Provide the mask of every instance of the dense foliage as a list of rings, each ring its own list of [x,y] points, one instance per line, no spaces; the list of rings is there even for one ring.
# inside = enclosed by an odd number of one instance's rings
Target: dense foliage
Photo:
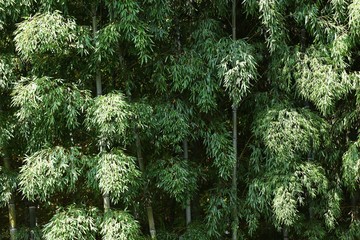
[[[303,1],[253,0],[93,0],[89,1],[73,0],[0,0],[0,239],[129,239],[187,240],[225,239],[360,239],[360,37],[360,0]]]

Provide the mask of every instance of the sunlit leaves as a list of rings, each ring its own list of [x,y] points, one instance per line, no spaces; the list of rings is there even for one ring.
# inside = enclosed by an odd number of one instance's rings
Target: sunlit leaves
[[[297,214],[298,212],[297,207],[296,200],[291,192],[286,188],[281,186],[276,190],[275,195],[273,201],[273,205],[275,216],[276,221],[278,222],[280,227],[283,224],[288,226],[293,224],[297,218]]]
[[[246,95],[249,91],[249,89],[252,85],[252,81],[256,79],[257,73],[257,69],[255,59],[253,55],[253,49],[251,45],[242,40],[238,40],[234,42],[225,43],[226,49],[225,56],[223,57],[219,66],[219,77],[223,79],[223,83],[225,87],[229,93],[230,97],[234,104],[238,104]]]
[[[282,105],[275,105],[274,107],[266,110],[260,115],[258,116],[253,129],[255,135],[261,138],[267,148],[275,159],[285,164],[289,164],[289,161],[297,158],[298,154],[305,154],[314,148],[318,148],[325,138],[327,132],[328,126],[325,121],[310,112],[311,111],[305,110],[297,111],[296,109],[288,108]]]
[[[276,50],[280,50],[283,45],[285,45],[287,38],[287,30],[285,26],[285,18],[284,16],[285,2],[277,0],[260,0],[258,4],[259,6],[260,16],[262,23],[266,29],[266,39],[270,52],[274,52]],[[249,2],[250,7],[254,3]]]
[[[122,211],[110,211],[106,212],[102,223],[101,224],[101,233],[103,237],[102,239],[107,240],[111,240],[115,239],[120,240],[138,240],[140,235],[140,227],[137,221],[133,217],[132,215],[126,212]]]
[[[76,41],[76,32],[75,34],[76,25],[74,21],[63,17],[60,12],[56,11],[51,13],[38,14],[24,21],[18,25],[18,28],[15,33],[15,38],[16,48],[20,55],[26,59],[30,59],[39,54],[64,54],[69,47]]]
[[[99,145],[109,145],[113,142],[117,140],[123,140],[125,130],[128,126],[128,120],[132,113],[129,110],[129,106],[125,100],[125,97],[120,93],[109,93],[109,94],[101,96],[96,97],[89,108],[87,109],[86,124],[88,128],[95,131],[99,140]]]
[[[351,32],[357,37],[360,35],[360,1],[358,0],[353,0],[351,4],[349,6],[349,24]]]
[[[99,156],[96,177],[99,182],[99,186],[103,194],[109,194],[109,195],[114,203],[121,201],[127,201],[131,200],[131,196],[135,193],[136,187],[139,186],[141,173],[137,168],[135,162],[135,158],[125,155],[122,151],[118,150],[110,153],[104,153]]]
[[[81,90],[74,84],[68,84],[58,79],[53,79],[46,77],[36,78],[26,79],[16,85],[13,91],[12,103],[17,109],[16,116],[21,124],[21,128],[25,136],[26,136],[31,140],[29,145],[36,146],[40,146],[45,143],[36,142],[38,138],[41,137],[43,141],[53,142],[55,134],[66,129],[72,130],[76,128],[79,123],[78,118],[81,112],[84,110],[90,97],[88,91]]]
[[[12,192],[14,192],[17,186],[17,182],[16,175],[13,173],[5,170],[4,168],[0,167],[0,206],[7,205],[12,195]]]
[[[351,90],[351,81],[346,71],[338,67],[341,62],[333,62],[329,55],[328,57],[325,52],[317,52],[315,48],[312,48],[308,53],[301,56],[296,66],[296,70],[295,74],[299,93],[305,98],[313,102],[321,112],[322,114],[327,115],[331,112],[337,100],[339,99]]]
[[[0,88],[1,90],[6,89],[8,89],[12,83],[16,80],[15,69],[15,58],[13,58],[10,56],[0,56]]]
[[[343,156],[342,173],[343,171],[342,177],[346,186],[350,188],[351,190],[355,190],[359,185],[360,181],[360,150],[359,152],[360,147],[359,145],[359,141],[350,145],[349,149],[347,150]]]
[[[87,209],[71,206],[66,209],[61,210],[53,216],[49,223],[44,226],[43,232],[43,236],[45,240],[51,240],[55,239],[64,240],[71,240],[75,239],[80,240],[96,240],[96,233],[98,229],[98,224],[97,220],[98,216],[98,211],[94,208]]]
[[[64,190],[74,190],[76,181],[77,181],[81,173],[81,167],[82,165],[81,156],[77,148],[66,149],[57,145],[56,147],[41,150],[29,156],[24,159],[24,164],[21,168],[19,177],[20,181],[19,185],[22,192],[27,199],[34,200],[36,199],[44,201],[48,200],[53,193]]]

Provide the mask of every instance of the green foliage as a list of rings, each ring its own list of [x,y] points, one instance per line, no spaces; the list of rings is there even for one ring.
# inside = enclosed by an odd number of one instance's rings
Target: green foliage
[[[295,75],[297,80],[297,86],[301,95],[306,99],[312,101],[321,112],[322,114],[326,115],[331,113],[335,105],[336,101],[340,99],[351,90],[351,80],[346,71],[340,66],[341,61],[334,62],[335,59],[325,51],[318,51],[316,46],[310,48],[307,53],[299,56],[299,59],[296,65],[296,71]]]
[[[288,168],[282,168],[286,165],[288,165],[293,161],[298,159],[299,155],[308,153],[312,149],[318,149],[322,144],[326,145],[326,141],[330,141],[326,138],[329,127],[328,124],[323,120],[308,110],[306,109],[297,110],[282,104],[277,104],[271,108],[265,110],[256,117],[253,128],[254,135],[262,140],[266,147],[266,151],[269,151],[275,163],[268,162],[272,165],[277,163],[284,164],[281,168],[285,171]]]
[[[98,230],[98,210],[95,208],[91,208],[86,210],[82,207],[70,206],[65,209],[62,209],[53,216],[49,223],[44,226],[43,232],[43,236],[45,240],[51,240],[55,239],[64,240],[71,240],[75,239],[82,240],[96,240],[96,233]]]
[[[132,43],[137,51],[138,58],[142,64],[150,60],[150,56],[149,54],[151,50],[153,41],[152,42],[152,37],[149,33],[149,28],[148,24],[141,20],[138,16],[141,14],[141,10],[140,6],[138,2],[133,0],[127,0],[120,2],[116,2],[108,0],[104,2],[110,12],[112,12],[114,20],[118,21],[117,28],[118,34],[123,35],[125,39]],[[108,44],[104,46],[109,46]]]
[[[232,146],[232,140],[230,134],[225,129],[221,129],[221,131],[217,132],[209,132],[205,133],[204,143],[206,147],[206,151],[209,156],[214,159],[213,165],[218,169],[219,175],[221,177],[224,179],[229,179],[231,175],[234,164],[234,154]]]
[[[96,132],[100,146],[110,146],[110,144],[119,140],[124,140],[124,133],[128,125],[128,119],[130,118],[131,114],[128,103],[125,100],[123,94],[119,93],[110,93],[105,95],[96,97],[87,110],[86,120],[86,124],[89,130],[93,130]]]
[[[0,56],[0,88],[1,90],[5,90],[9,88],[15,81],[16,79],[15,70],[16,64],[16,60],[14,57],[8,56]]]
[[[134,158],[126,155],[120,150],[114,150],[110,153],[102,153],[99,157],[96,176],[99,182],[100,191],[104,194],[109,194],[112,200],[115,204],[121,200],[126,202],[130,202],[131,198],[136,192],[137,187],[139,186],[141,173],[137,168],[135,162]]]
[[[181,237],[182,240],[205,240],[209,239],[207,235],[206,227],[204,224],[196,222],[192,222],[187,228],[186,232]]]
[[[360,147],[359,145],[360,143],[359,141],[350,145],[348,150],[344,153],[342,160],[343,160],[342,169],[342,176],[344,184],[349,188],[349,189],[354,190],[359,186],[360,180],[360,155],[359,151]]]
[[[251,81],[255,80],[257,75],[257,71],[255,59],[253,55],[254,50],[251,45],[242,40],[239,40],[232,42],[225,40],[224,46],[226,50],[225,56],[223,57],[219,66],[219,77],[224,79],[223,83],[228,92],[233,103],[237,105],[246,95],[249,91],[250,86],[252,85]]]
[[[206,198],[206,209],[205,207],[206,215],[205,219],[206,221],[207,234],[213,238],[218,239],[222,237],[225,232],[230,226],[230,222],[229,222],[231,210],[230,200],[231,194],[229,188],[220,186],[210,191],[210,195]]]
[[[90,97],[88,91],[80,90],[77,85],[64,83],[62,80],[45,77],[37,78],[35,77],[31,79],[24,79],[16,85],[12,93],[12,105],[18,109],[15,115],[19,121],[20,129],[29,142],[29,146],[32,150],[37,149],[47,143],[53,143],[55,139],[59,137],[58,134],[66,129],[72,130],[79,126],[78,118],[80,113],[84,111],[84,107],[86,107]]]
[[[166,192],[178,202],[184,204],[187,199],[194,193],[197,188],[197,177],[198,173],[192,167],[189,161],[177,158],[168,158],[170,159],[159,160],[154,163],[150,172],[151,176],[156,179],[156,186]]]
[[[53,193],[64,190],[74,190],[76,181],[77,181],[81,173],[82,162],[80,152],[75,148],[66,149],[57,145],[56,147],[44,149],[36,152],[24,159],[24,165],[21,167],[19,177],[19,185],[22,192],[27,199],[32,200],[37,199],[43,201],[49,200],[49,198]]]
[[[281,47],[285,45],[288,37],[285,25],[285,8],[286,2],[275,0],[261,0],[258,1],[260,16],[262,23],[266,29],[266,41],[269,48],[270,52],[273,52],[277,50],[281,50]],[[249,6],[253,5],[252,1],[247,1],[249,2]]]
[[[175,102],[174,105],[167,104],[159,105],[155,106],[154,110],[155,114],[154,119],[155,120],[154,125],[157,137],[155,144],[159,147],[166,145],[175,146],[181,142],[189,136],[190,132],[189,113],[185,106],[180,102]]]
[[[101,233],[103,237],[102,239],[107,240],[136,240],[140,239],[140,227],[137,221],[133,217],[132,215],[126,212],[122,211],[110,211],[105,214],[103,221],[100,226],[101,228]]]
[[[76,23],[70,19],[65,19],[59,11],[51,12],[35,15],[18,24],[18,28],[15,32],[15,36],[16,50],[20,53],[22,57],[28,60],[32,60],[36,56],[44,54],[52,54],[59,55],[66,54],[70,48],[75,46],[76,38]]]
[[[11,199],[12,192],[13,192],[16,190],[18,182],[17,181],[17,177],[14,173],[7,171],[1,167],[0,168],[0,207],[8,204],[10,199]]]
[[[145,103],[146,99],[143,100],[145,101],[137,102],[130,105],[132,114],[133,112],[132,119],[132,120],[130,124],[134,124],[137,129],[146,130],[150,128],[154,121],[154,115],[153,117],[154,110],[152,106],[147,103]],[[147,133],[147,131],[144,132]]]
[[[352,35],[353,33],[355,40],[360,34],[360,1],[356,0],[353,0],[349,6],[348,5],[349,11],[349,24]]]

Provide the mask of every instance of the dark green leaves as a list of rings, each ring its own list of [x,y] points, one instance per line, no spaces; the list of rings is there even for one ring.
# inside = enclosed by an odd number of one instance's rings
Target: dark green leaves
[[[184,204],[186,199],[194,193],[197,187],[197,174],[191,166],[189,162],[185,160],[176,158],[169,158],[171,159],[161,160],[158,161],[153,165],[153,169],[151,171],[151,175],[156,179],[156,183],[157,187],[163,190],[168,193],[171,197],[175,198],[177,202]]]

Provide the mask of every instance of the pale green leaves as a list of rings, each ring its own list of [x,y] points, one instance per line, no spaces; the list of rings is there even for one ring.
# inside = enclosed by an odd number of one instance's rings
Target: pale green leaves
[[[230,97],[234,104],[238,104],[246,95],[248,93],[251,86],[251,81],[255,80],[257,75],[257,71],[256,62],[253,53],[253,49],[251,45],[242,40],[237,40],[237,41],[225,43],[226,49],[225,56],[223,57],[219,66],[219,77],[223,79],[223,83],[226,89],[229,93]]]
[[[138,240],[140,236],[140,227],[138,223],[129,213],[122,211],[108,211],[102,220],[99,211],[95,208],[91,208],[77,207],[72,205],[64,209],[60,209],[44,227],[43,232],[43,236],[45,240],[52,240],[56,239],[63,240],[95,240],[100,232],[103,240]]]
[[[257,3],[259,4],[260,18],[262,22],[266,29],[266,41],[269,48],[270,52],[274,52],[276,50],[281,50],[281,46],[285,45],[287,38],[287,34],[285,25],[285,21],[284,12],[285,6],[284,6],[286,2],[277,0],[261,0]]]
[[[325,52],[316,51],[315,48],[311,48],[309,52],[299,57],[299,59],[296,65],[296,70],[295,75],[299,92],[304,98],[313,102],[323,115],[327,115],[331,113],[336,102],[338,100],[350,91],[352,86],[350,77],[342,67],[338,67],[341,62],[333,62],[329,55],[328,57]]]
[[[359,141],[350,145],[349,149],[347,150],[343,156],[342,173],[343,171],[342,177],[346,186],[350,188],[351,190],[355,190],[359,185],[360,181],[360,150],[359,152],[360,146],[360,141]]]
[[[98,162],[96,178],[97,178],[99,182],[99,186],[103,194],[108,194],[111,198],[115,204],[121,200],[129,202],[130,199],[133,192],[134,193],[140,182],[139,183],[141,172],[137,169],[134,158],[126,155],[122,151],[118,150],[111,153],[104,153],[100,155]]]
[[[108,211],[105,215],[103,222],[101,224],[101,233],[103,237],[102,240],[138,240],[140,233],[140,227],[137,221],[133,217],[132,215],[126,212],[122,211]]]
[[[15,72],[16,63],[16,59],[13,57],[4,55],[6,56],[0,56],[0,90],[7,89],[9,88],[11,84],[15,81],[16,77]]]
[[[284,105],[275,105],[274,107],[264,111],[261,115],[258,116],[253,129],[255,136],[260,137],[265,145],[267,149],[277,162],[268,163],[276,167],[276,163],[281,163],[283,168],[291,163],[289,162],[298,158],[300,154],[305,154],[311,150],[319,148],[320,144],[326,144],[324,141],[326,135],[329,128],[325,121],[313,114],[307,110],[303,110],[299,111],[295,109],[285,107]]]
[[[53,193],[67,189],[68,190],[72,190],[75,188],[75,184],[79,177],[81,170],[81,156],[76,148],[66,149],[57,145],[57,147],[41,150],[25,158],[24,164],[21,168],[19,177],[20,181],[19,185],[23,194],[30,200],[34,200],[37,199],[45,202]]]
[[[90,98],[89,92],[81,90],[74,84],[67,84],[58,79],[53,79],[46,77],[26,79],[16,85],[12,93],[13,96],[12,101],[13,106],[19,108],[15,114],[21,124],[21,128],[24,132],[24,134],[30,138],[33,145],[42,145],[37,141],[41,138],[44,145],[44,141],[52,142],[55,137],[60,137],[48,133],[60,133],[67,129],[72,130],[79,126],[78,118],[81,112],[83,112]]]
[[[55,214],[52,218],[49,223],[46,224],[43,230],[45,240],[52,240],[56,239],[61,240],[96,240],[96,233],[98,230],[98,221],[97,223],[98,214],[97,210],[94,208],[87,209],[71,206]]]
[[[53,54],[60,55],[65,54],[69,47],[76,42],[76,25],[74,21],[69,19],[65,19],[58,11],[51,13],[37,14],[18,25],[18,28],[15,32],[15,37],[16,49],[22,57],[29,60],[38,54]]]
[[[17,181],[16,176],[15,174],[8,171],[4,170],[4,168],[0,167],[0,206],[7,205],[11,197],[13,190],[14,192],[17,186]]]
[[[358,0],[353,0],[351,4],[349,6],[349,24],[351,32],[357,37],[359,37],[360,33],[360,1]]]
[[[280,226],[283,224],[287,226],[289,226],[293,224],[297,218],[297,214],[298,212],[297,207],[296,200],[292,193],[285,187],[280,187],[276,190],[275,195],[273,201],[273,207],[275,215],[275,218],[279,225]]]
[[[129,107],[121,93],[112,93],[105,95],[96,97],[95,99],[87,111],[86,122],[88,129],[96,131],[99,141],[99,145],[105,145],[109,146],[117,140],[123,140],[125,131],[128,126],[128,119],[130,118],[131,114]]]

